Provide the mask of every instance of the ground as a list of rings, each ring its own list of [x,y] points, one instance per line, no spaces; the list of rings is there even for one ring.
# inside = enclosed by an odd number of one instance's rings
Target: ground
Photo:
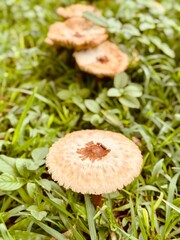
[[[0,178],[0,239],[5,240],[17,239],[46,240],[53,238],[58,239],[103,239],[145,239],[159,240],[180,239],[180,191],[179,183],[180,161],[180,78],[179,59],[180,47],[179,38],[180,24],[178,16],[180,11],[180,6],[177,0],[148,1],[142,0],[94,1],[94,4],[103,12],[104,20],[90,16],[96,24],[105,24],[111,40],[129,56],[131,62],[126,72],[116,75],[114,79],[110,78],[99,78],[79,70],[72,55],[73,50],[59,47],[55,49],[44,42],[50,25],[56,21],[64,21],[55,13],[58,6],[68,6],[72,3],[80,3],[84,1],[66,0],[34,0],[30,1],[16,0],[0,1],[0,14],[1,18],[0,31],[0,60],[1,64],[0,75]],[[83,129],[100,129],[123,133],[127,137],[136,142],[143,153],[143,167],[140,176],[122,190],[108,195],[103,195],[103,204],[101,208],[94,208],[88,195],[84,196],[65,189],[52,180],[45,166],[45,158],[50,146],[59,138],[70,132]]]

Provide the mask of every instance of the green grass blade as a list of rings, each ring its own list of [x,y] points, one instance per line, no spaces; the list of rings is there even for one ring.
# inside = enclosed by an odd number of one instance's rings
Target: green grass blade
[[[136,220],[137,221],[135,214],[135,212],[133,202],[131,196],[130,199],[130,209],[131,213],[132,225],[132,232],[134,237],[137,237]]]
[[[85,202],[87,214],[87,216],[89,228],[91,240],[95,240],[97,239],[97,235],[96,230],[94,219],[95,214],[95,210],[93,204],[92,205],[90,197],[87,193],[84,197],[85,197]]]
[[[169,203],[172,204],[174,198],[174,194],[177,187],[176,184],[180,174],[180,172],[176,174],[172,179],[169,185],[168,195],[167,200],[168,204],[166,206],[166,220],[168,220],[171,214],[171,208],[169,204]]]
[[[138,220],[140,228],[143,238],[143,240],[148,240],[148,236],[146,230],[146,226],[144,224],[144,220],[143,215],[142,208],[139,208],[138,211]]]
[[[3,240],[15,240],[11,235],[8,230],[4,223],[0,223],[0,232],[3,238]]]
[[[35,88],[32,95],[31,95],[27,101],[26,107],[25,108],[22,113],[17,125],[15,130],[14,133],[12,141],[12,144],[16,144],[14,143],[18,142],[19,138],[21,134],[21,130],[23,122],[25,119],[27,114],[33,103],[36,91],[37,91],[37,88]]]
[[[170,208],[175,210],[176,212],[180,213],[180,207],[178,207],[171,203],[163,199],[162,201],[166,203]]]
[[[40,195],[43,200],[44,198],[44,202],[45,201],[59,210],[59,212],[61,212],[67,216],[73,219],[74,217],[71,213],[66,210],[65,207],[63,207],[57,204],[57,203],[50,199],[46,197],[39,193],[39,197]]]
[[[135,237],[130,235],[131,234],[126,233],[123,229],[119,228],[118,229],[118,230],[121,234],[122,232],[122,234],[125,238],[123,239],[130,240],[137,240],[139,239]]]
[[[171,214],[170,218],[165,222],[165,224],[162,229],[163,229],[161,233],[161,240],[167,239],[166,238],[174,228],[177,223],[179,223],[180,219],[180,216],[175,213],[176,214]]]
[[[67,240],[67,238],[66,238],[60,233],[54,229],[39,221],[34,218],[32,218],[34,222],[46,232],[51,236],[55,237],[56,238],[59,240]]]
[[[25,231],[19,230],[12,230],[14,231],[10,231],[11,235],[12,235],[16,238],[14,239],[20,240],[24,240],[26,239],[29,240],[27,239],[32,240],[47,240],[51,239],[47,236],[44,236],[44,235],[32,232]]]

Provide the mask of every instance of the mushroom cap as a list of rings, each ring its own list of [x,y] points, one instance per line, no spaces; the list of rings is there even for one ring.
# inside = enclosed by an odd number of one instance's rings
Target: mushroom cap
[[[75,192],[80,192],[84,194],[97,194],[110,193],[122,188],[132,182],[134,178],[138,176],[140,173],[142,165],[142,155],[137,145],[122,134],[109,131],[97,130],[80,130],[68,134],[54,143],[50,149],[46,159],[46,163],[49,173],[52,174],[52,178],[67,189],[71,189]]]
[[[107,41],[94,48],[83,50],[78,52],[74,52],[73,56],[74,56],[77,63],[77,64],[81,70],[95,75],[99,77],[103,77],[105,76],[112,77],[116,75],[117,73],[125,71],[127,68],[129,63],[129,59],[127,55],[120,50],[117,45],[108,41]]]
[[[88,11],[88,12],[92,12],[96,13],[100,15],[101,14],[100,10],[98,10],[95,6],[89,5],[77,4],[73,4],[69,6],[64,8],[62,7],[57,8],[57,11],[56,11],[58,15],[62,16],[64,18],[78,17],[82,17],[83,16],[83,12]]]
[[[57,22],[51,25],[46,39],[45,42],[49,43],[53,42],[55,45],[59,45],[64,46],[70,48],[74,48],[77,50],[85,49],[88,48],[95,47],[103,42],[108,38],[108,34],[106,32],[105,28],[103,28],[93,24],[92,22],[82,17],[74,17],[69,19],[64,22]]]

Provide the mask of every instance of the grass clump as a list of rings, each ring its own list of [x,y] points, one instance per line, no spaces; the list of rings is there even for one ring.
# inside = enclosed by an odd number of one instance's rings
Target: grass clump
[[[179,23],[178,14],[180,7],[178,1],[169,1],[163,0],[159,2],[137,0],[133,1],[110,1],[105,5],[103,0],[93,3],[103,11],[103,22],[111,35],[110,40],[120,46],[131,57],[132,61],[128,70],[114,79],[102,79],[83,73],[77,69],[71,51],[63,48],[52,49],[44,43],[49,25],[59,19],[54,10],[60,5],[67,6],[81,1],[60,1],[48,0],[40,1],[34,0],[29,2],[8,0],[0,2],[1,29],[0,34],[1,43],[0,50],[1,67],[0,72],[0,152],[0,239],[6,240],[17,239],[36,239],[47,240],[53,237],[57,239],[155,239],[159,240],[180,239],[180,195],[179,191],[180,153],[180,99],[179,90],[180,86],[179,57]],[[123,190],[109,195],[104,195],[102,208],[94,209],[87,196],[85,203],[82,196],[65,190],[52,181],[45,167],[45,159],[49,146],[58,138],[69,132],[88,128],[105,129],[120,132],[133,139],[139,144],[144,156],[144,165],[141,176]],[[119,85],[118,80],[124,81],[124,85]],[[94,222],[91,221],[90,216],[94,216]],[[129,87],[129,95],[125,93]]]

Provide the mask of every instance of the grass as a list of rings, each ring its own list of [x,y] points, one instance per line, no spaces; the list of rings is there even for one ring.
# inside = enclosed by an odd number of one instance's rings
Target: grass
[[[29,2],[18,0],[0,1],[0,14],[1,18],[0,31],[0,59],[1,63],[0,76],[1,85],[0,90],[0,233],[0,239],[5,240],[17,239],[46,240],[53,238],[60,239],[101,239],[126,239],[159,240],[180,239],[180,190],[179,183],[180,161],[180,69],[178,65],[180,48],[179,40],[179,21],[178,17],[180,6],[177,0],[170,1],[164,0],[160,1],[164,9],[158,10],[152,1],[135,0],[131,1],[110,1],[105,5],[103,0],[94,3],[102,10],[105,18],[103,22],[111,34],[111,40],[117,44],[132,58],[138,55],[139,61],[133,61],[125,74],[121,74],[114,79],[99,79],[78,70],[72,57],[72,51],[61,48],[54,49],[46,45],[44,41],[50,24],[59,19],[54,10],[60,5],[68,5],[77,1],[33,0]],[[51,144],[58,138],[69,132],[87,128],[106,129],[122,133],[132,139],[138,141],[144,157],[142,173],[134,182],[122,190],[108,195],[103,195],[103,207],[94,209],[88,196],[83,196],[64,189],[52,180],[45,167],[45,157]],[[131,97],[124,100],[112,95],[118,91],[123,92],[127,86],[132,86],[136,83],[136,105]],[[126,81],[126,86],[120,86],[119,82]],[[97,21],[94,16],[90,16],[93,21]]]

